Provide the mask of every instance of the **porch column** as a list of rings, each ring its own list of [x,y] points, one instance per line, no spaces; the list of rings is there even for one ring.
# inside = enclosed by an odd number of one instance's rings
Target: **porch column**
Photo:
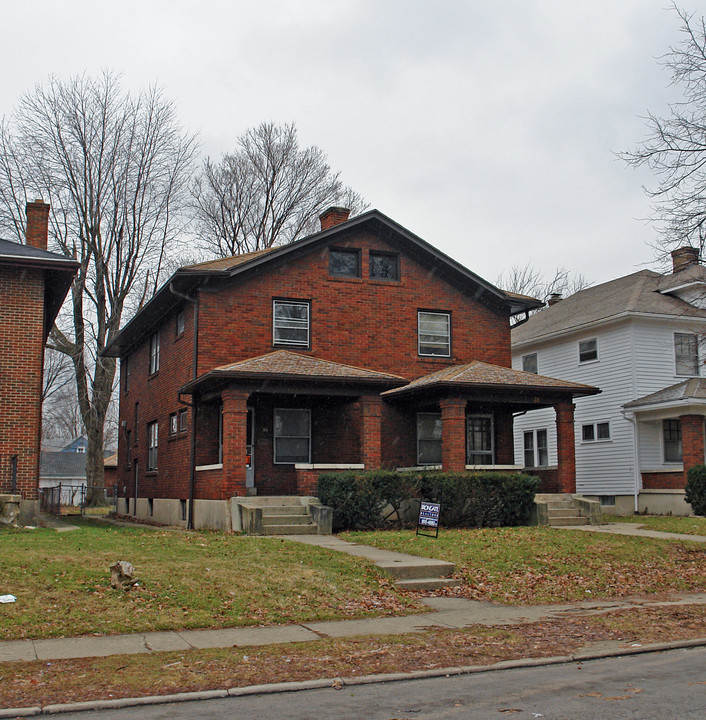
[[[367,469],[381,468],[382,462],[381,426],[382,406],[382,400],[378,394],[373,396],[364,396],[360,398],[361,418],[361,459]]]
[[[247,401],[250,393],[233,390],[224,390],[221,396],[223,405],[222,410],[223,417],[222,422],[223,446],[222,450],[223,478],[221,491],[222,499],[226,499],[233,496],[246,496],[246,490]]]
[[[464,471],[466,464],[466,400],[457,398],[448,398],[440,400],[442,428],[442,469],[448,471]]]
[[[696,465],[704,464],[704,417],[700,415],[683,415],[679,417],[682,437],[682,451],[684,478],[686,483],[686,474],[689,469]]]
[[[574,422],[574,415],[575,405],[570,401],[558,403],[554,405],[556,416],[558,462],[557,483],[559,493],[576,493],[576,485],[575,445]]]

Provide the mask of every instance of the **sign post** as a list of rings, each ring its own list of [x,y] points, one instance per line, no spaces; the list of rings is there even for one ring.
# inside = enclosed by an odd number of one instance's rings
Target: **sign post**
[[[433,503],[421,500],[419,516],[416,534],[431,537],[438,538],[439,525],[440,503]],[[435,530],[433,535],[421,531],[424,530],[431,530]]]

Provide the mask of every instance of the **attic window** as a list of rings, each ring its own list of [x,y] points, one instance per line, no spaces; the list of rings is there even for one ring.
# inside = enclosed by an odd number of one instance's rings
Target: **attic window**
[[[398,255],[391,253],[385,253],[370,251],[369,258],[369,279],[398,281],[400,279],[399,266],[399,259]]]
[[[360,251],[355,249],[335,249],[331,248],[329,252],[329,274],[333,276],[343,277],[360,278],[361,274]]]

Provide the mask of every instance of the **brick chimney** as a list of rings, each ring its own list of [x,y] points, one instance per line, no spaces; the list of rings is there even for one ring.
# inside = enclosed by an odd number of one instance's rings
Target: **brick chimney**
[[[548,307],[556,304],[562,300],[562,297],[560,293],[551,293],[547,302]]]
[[[50,206],[39,198],[32,202],[26,203],[26,215],[27,219],[26,234],[26,244],[35,248],[43,250],[47,250],[48,240],[48,221]]]
[[[699,264],[699,249],[691,246],[683,246],[672,251],[671,255],[673,263],[673,273],[677,273],[693,265]]]
[[[348,220],[350,213],[350,209],[342,207],[331,206],[319,216],[322,231],[326,230]]]

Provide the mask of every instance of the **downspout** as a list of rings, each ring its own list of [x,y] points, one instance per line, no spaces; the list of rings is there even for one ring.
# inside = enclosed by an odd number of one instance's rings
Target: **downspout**
[[[187,522],[187,529],[193,529],[195,481],[196,428],[198,405],[196,401],[196,397],[192,395],[192,421],[190,431],[190,461],[189,484],[189,498]],[[192,380],[197,378],[199,311],[198,294],[193,298],[176,290],[172,281],[169,285],[170,292],[176,296],[181,298],[190,303],[194,306],[193,338],[192,349]]]
[[[634,513],[639,515],[639,496],[641,480],[639,450],[639,433],[636,415],[633,412],[629,418],[633,427],[633,445],[634,467]],[[627,420],[628,418],[624,410],[622,411],[623,417]]]

